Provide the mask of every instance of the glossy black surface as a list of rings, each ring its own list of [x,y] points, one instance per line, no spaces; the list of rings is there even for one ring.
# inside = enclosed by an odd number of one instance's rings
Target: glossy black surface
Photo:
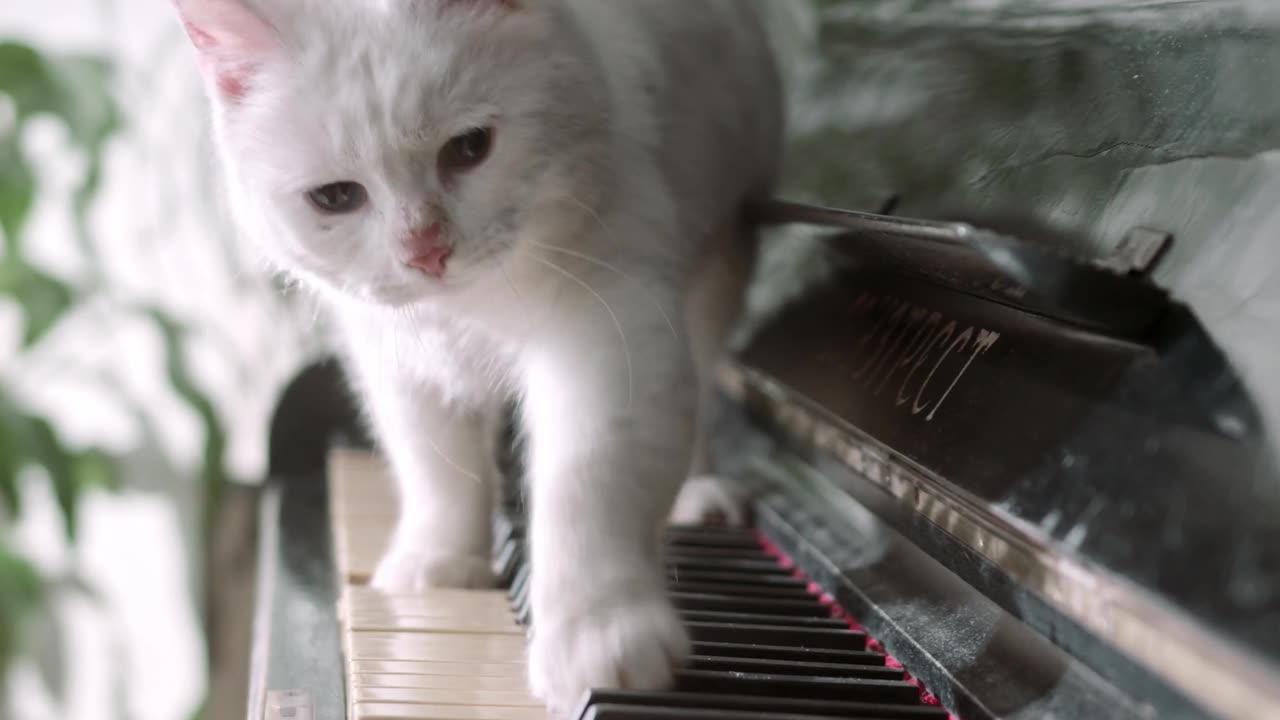
[[[1078,556],[1152,590],[1238,642],[1280,659],[1280,474],[1258,416],[1233,371],[1186,310],[1170,304],[1146,345],[1086,332],[1016,308],[936,286],[928,280],[863,266],[837,275],[820,289],[805,295],[767,325],[741,354],[741,362],[846,428],[870,435],[878,444],[940,478],[995,515],[1016,521],[1024,532],[1068,555]]]
[[[279,480],[269,489],[280,501],[264,503],[263,532],[278,538],[270,550],[269,561],[259,568],[259,582],[263,589],[259,614],[267,625],[255,627],[255,653],[265,658],[262,675],[251,680],[265,691],[300,690],[310,695],[314,720],[341,720],[347,713],[339,624],[336,617],[337,587],[330,551],[328,524],[322,521],[328,516],[326,483],[322,474],[289,476]]]
[[[1156,684],[1137,685],[1132,669],[1101,677],[1022,622],[1009,615],[966,581],[850,499],[829,495],[837,490],[815,474],[815,468],[796,465],[798,459],[783,451],[770,454],[764,466],[775,481],[757,502],[757,526],[809,576],[821,585],[952,711],[965,720],[993,718],[1099,718],[1135,720],[1153,716],[1153,709],[1160,706],[1159,718],[1201,717],[1180,698],[1152,704],[1153,695],[1164,691]]]
[[[254,634],[256,676],[250,679],[260,696],[271,690],[300,690],[310,695],[314,720],[339,720],[347,716],[339,624],[336,613],[337,579],[331,549],[328,484],[325,473],[328,453],[337,440],[362,446],[366,441],[337,364],[330,360],[307,367],[285,390],[271,422],[269,472],[261,516],[261,547],[258,572],[259,597]],[[262,717],[251,710],[251,720]]]
[[[1134,232],[1130,242],[1111,256],[1093,260],[1073,254],[1067,245],[1037,244],[964,222],[940,222],[801,205],[775,201],[757,208],[762,222],[807,224],[844,230],[838,238],[827,241],[831,250],[854,262],[875,264],[879,268],[922,275],[939,285],[999,303],[1010,302],[1028,311],[1066,323],[1120,337],[1140,339],[1149,333],[1167,308],[1168,292],[1153,283],[1131,281],[1154,271],[1173,239],[1157,232]]]

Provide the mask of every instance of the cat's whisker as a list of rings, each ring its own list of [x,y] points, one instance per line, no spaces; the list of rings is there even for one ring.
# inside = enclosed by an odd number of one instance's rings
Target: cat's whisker
[[[429,435],[423,433],[422,437],[439,457],[465,477],[477,483],[481,483],[482,479],[476,474],[465,468],[457,462],[433,441]],[[402,315],[409,326],[409,333],[417,341],[424,354],[430,354],[418,330],[418,321],[415,308],[411,306],[396,308],[394,312],[398,315]],[[392,335],[402,334],[397,332]]]
[[[409,325],[409,333],[414,339],[425,356],[430,356],[430,352],[426,345],[423,341],[419,329],[419,320],[416,313],[416,309],[412,306],[406,306],[397,311],[403,313]]]
[[[479,476],[463,467],[455,461],[434,442],[429,435],[423,433],[422,437],[435,452],[448,464],[464,476],[478,484],[483,482]]]
[[[667,325],[672,336],[678,343],[682,340],[671,319],[663,307],[659,299],[644,286],[637,278],[598,258],[573,250],[540,242],[535,240],[530,240],[531,244],[544,249],[564,254],[604,268],[635,284],[658,311]],[[608,227],[597,218],[603,228],[608,232]]]
[[[628,398],[626,410],[630,411],[632,407],[634,394],[634,376],[632,359],[629,342],[622,324],[616,313],[604,297],[589,284],[569,271],[550,260],[532,253],[525,253],[531,258],[562,274],[580,286],[592,295],[603,306],[610,316],[619,334],[624,352],[628,378]]]
[[[521,313],[526,316],[526,327],[528,327],[528,306],[516,287],[509,274],[505,262],[499,262],[498,267],[506,284],[516,298],[518,304],[521,309]]]

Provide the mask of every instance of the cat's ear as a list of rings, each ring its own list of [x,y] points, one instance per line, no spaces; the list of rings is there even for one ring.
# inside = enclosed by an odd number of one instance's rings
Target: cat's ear
[[[273,27],[261,17],[242,0],[173,0],[184,27],[197,53],[201,70],[211,93],[221,100],[234,103],[242,99],[247,91],[253,74],[262,62],[280,49],[280,40]]]

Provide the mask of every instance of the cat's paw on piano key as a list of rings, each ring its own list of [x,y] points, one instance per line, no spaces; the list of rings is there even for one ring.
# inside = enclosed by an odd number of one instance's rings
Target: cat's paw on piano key
[[[587,690],[601,688],[637,690],[661,690],[670,686],[676,669],[685,662],[691,650],[689,638],[674,608],[663,596],[645,600],[620,600],[591,611],[572,614],[555,612],[537,615],[529,649],[529,678],[531,691],[555,714],[561,715],[572,710]]]
[[[746,502],[741,495],[741,490],[726,480],[716,476],[704,475],[689,478],[682,486],[669,516],[669,523],[673,525],[694,526],[712,526],[743,527],[747,521]]]
[[[486,589],[496,586],[496,579],[489,559],[481,556],[449,554],[433,554],[414,551],[404,551],[393,548],[380,561],[371,580],[373,588],[392,593],[406,593],[438,588]]]

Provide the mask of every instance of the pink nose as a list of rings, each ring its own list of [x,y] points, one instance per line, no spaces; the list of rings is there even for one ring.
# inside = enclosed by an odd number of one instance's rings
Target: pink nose
[[[442,237],[442,229],[440,223],[432,223],[431,225],[414,229],[403,239],[401,244],[405,252],[403,261],[407,266],[417,269],[434,278],[442,277],[446,269],[447,261],[453,250],[446,245]]]

